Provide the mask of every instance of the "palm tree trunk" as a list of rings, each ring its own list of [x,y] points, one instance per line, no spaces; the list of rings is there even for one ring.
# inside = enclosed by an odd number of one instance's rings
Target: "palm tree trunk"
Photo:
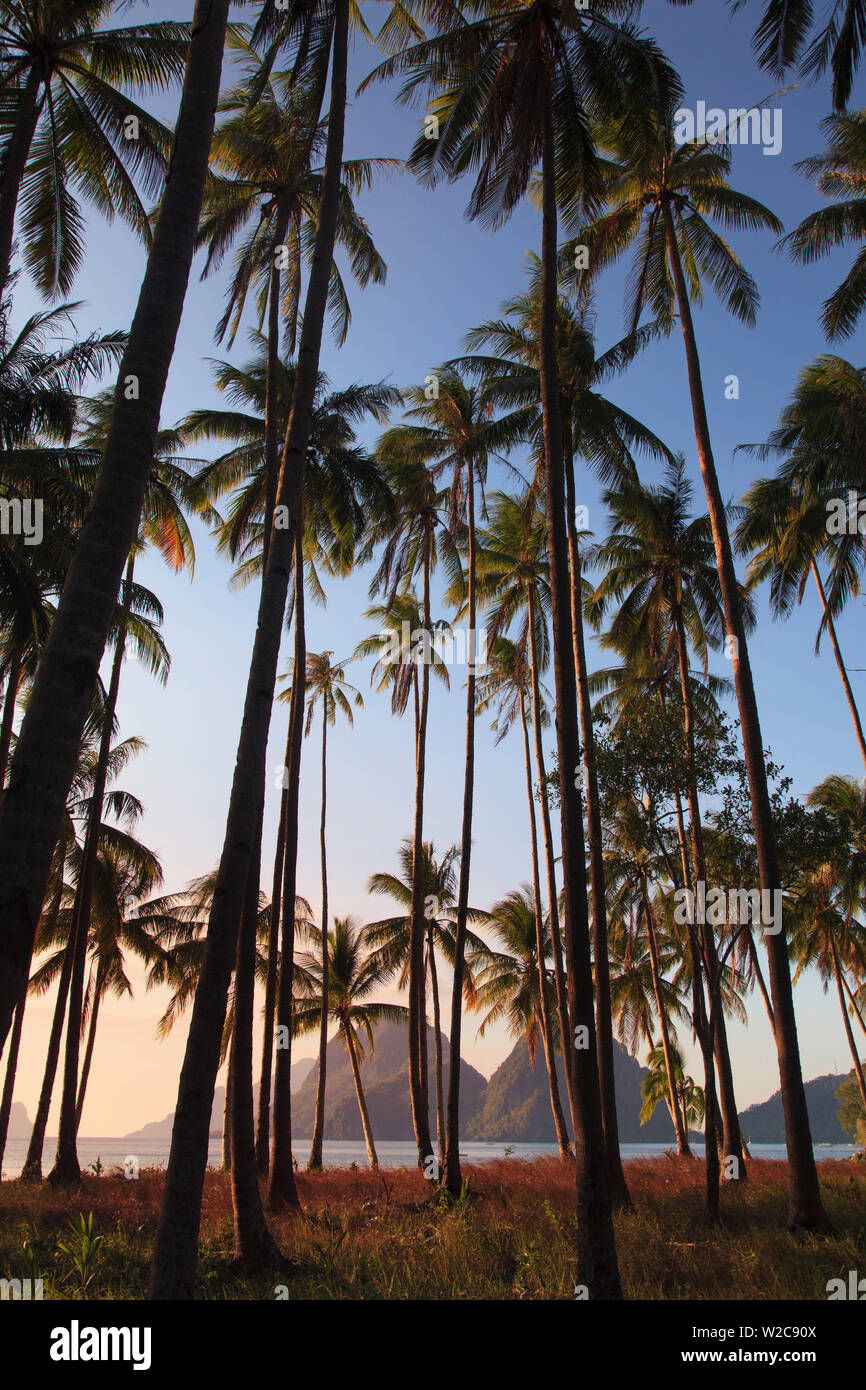
[[[270,1108],[273,1073],[274,1032],[276,1024],[276,1013],[281,897],[285,851],[288,790],[287,786],[282,789],[272,885],[268,947],[268,962],[265,994],[262,1051],[256,1132],[256,1160],[258,1172],[268,1173],[270,1138]],[[290,733],[289,729],[283,768],[288,769],[290,758]]]
[[[548,899],[560,1034],[567,1091],[573,1131],[576,1120],[574,1093],[574,1076],[570,1061],[570,1042],[572,1035],[568,1019],[568,1004],[563,966],[553,839],[546,783],[546,772],[543,748],[539,662],[534,621],[535,593],[528,584],[527,593],[529,620],[530,669],[532,688],[532,710],[535,754],[539,783]]]
[[[670,1038],[669,1023],[661,989],[661,974],[655,921],[645,883],[642,881],[642,895],[647,924],[647,931],[653,988],[659,1020],[668,1083],[669,1099],[668,1103],[673,1118],[678,1155],[691,1156],[686,1126],[681,1112],[677,1090],[674,1059]]]
[[[707,498],[728,635],[734,642],[732,653],[735,685],[749,785],[754,833],[762,890],[771,894],[782,891],[759,719],[725,513],[711,448],[695,335],[670,206],[666,198],[661,202],[667,245],[684,342],[698,455]],[[790,1177],[789,1226],[793,1229],[820,1229],[828,1225],[820,1193],[803,1082],[785,929],[768,936],[767,946]]]
[[[224,1172],[230,1173],[232,1168],[232,1123],[234,1079],[234,1038],[232,1034],[228,1052],[226,1072],[226,1083],[223,1113],[222,1142],[222,1168]]]
[[[344,1031],[344,1036],[351,1063],[357,1099],[362,1122],[369,1164],[371,1169],[378,1169],[378,1162],[370,1119],[361,1081],[360,1070],[354,1043],[351,1032],[351,1025],[348,1023]]]
[[[444,1076],[440,1002],[432,924],[428,930],[428,944],[427,948],[432,999],[433,1003],[433,1023],[434,1031],[437,1140],[440,1169],[445,1170],[446,1127],[444,1097]],[[453,1064],[453,1060],[449,1059],[449,1066]]]
[[[536,936],[536,950],[539,973],[541,1022],[549,1084],[550,1099],[555,1131],[561,1158],[573,1157],[561,1104],[556,1068],[556,1056],[547,993],[546,972],[544,966],[543,912],[541,894],[536,818],[532,788],[531,759],[527,717],[521,691],[521,718],[524,746],[524,757],[530,825],[533,878],[533,893]]]
[[[866,1023],[858,1006],[857,1001],[853,993],[843,970],[841,973],[843,985],[846,992],[852,1009],[865,1036],[866,1034]]]
[[[40,1180],[42,1176],[42,1158],[46,1131],[63,1033],[63,1028],[71,978],[74,953],[74,939],[71,929],[65,950],[49,1038],[40,1096],[21,1176],[24,1179]]]
[[[858,710],[838,641],[834,622],[828,611],[825,592],[816,563],[812,559],[811,568],[814,577],[841,681],[854,725],[856,737],[863,761],[866,766],[866,741]]]
[[[104,719],[94,777],[73,918],[73,962],[67,1014],[64,1071],[56,1157],[48,1181],[75,1182],[80,1179],[80,1167],[77,1154],[77,1098],[84,986],[93,889],[96,874],[109,760],[128,621],[132,600],[134,557],[129,555],[123,589],[123,601],[104,713]]]
[[[0,941],[0,1051],[28,974],[34,938],[94,686],[114,615],[119,585],[137,530],[151,467],[163,396],[184,302],[197,232],[219,88],[229,0],[197,0],[183,90],[170,163],[148,263],[117,384],[112,421],[99,474],[20,729],[8,787],[0,805],[0,918],[5,926]]]
[[[286,1046],[277,1049],[274,1088],[274,1121],[267,1203],[270,1210],[299,1207],[292,1146],[291,1103],[291,1070],[293,1015],[293,976],[295,933],[295,914],[300,778],[303,738],[306,656],[303,536],[304,528],[304,506],[302,497],[295,540],[295,631],[293,665],[294,671],[288,733],[285,846],[282,889],[282,918],[277,1018]]]
[[[831,933],[830,942],[834,972],[840,1006],[842,1012],[847,1040],[851,1054],[864,1107],[866,1110],[866,1079],[859,1056],[847,1009],[845,995],[842,982],[842,976],[835,942]]]
[[[0,296],[5,289],[9,280],[17,205],[27,162],[37,127],[41,106],[39,101],[40,75],[34,60],[21,93],[21,99],[11,137],[6,150],[0,175]]]
[[[773,1009],[761,968],[757,950],[751,930],[747,928],[748,943],[753,967],[771,1027],[775,1037],[775,1021]]]
[[[419,1166],[429,1177],[434,1158],[430,1133],[427,1087],[426,1032],[426,972],[424,966],[424,942],[425,938],[423,824],[427,726],[429,699],[429,668],[426,649],[421,656],[421,689],[417,724],[412,886],[409,955],[409,1053],[410,1095]],[[431,632],[430,596],[430,531],[426,528],[423,543],[423,620],[425,634]]]
[[[235,982],[235,1004],[232,1055],[232,1100],[230,1113],[232,1162],[231,1172],[235,1262],[248,1273],[277,1265],[281,1258],[267,1225],[260,1196],[255,1153],[253,1087],[252,1078],[256,950],[259,898],[259,879],[263,804],[259,812],[259,828],[247,887],[243,919],[239,935]]]
[[[5,786],[6,776],[21,670],[20,655],[16,651],[10,659],[3,707],[2,721],[0,725],[0,793]]]
[[[474,481],[475,461],[470,457],[466,462],[468,541],[468,606],[466,738],[460,865],[453,968],[447,1126],[445,1150],[445,1185],[452,1195],[459,1195],[462,1183],[459,1155],[459,1105],[463,992],[474,789],[475,748],[476,630],[476,561]]]
[[[80,1128],[82,1113],[92,1062],[100,1006],[104,985],[104,977],[102,971],[98,967],[94,986],[88,1030],[88,1036],[79,1080],[76,1104],[76,1131]]]
[[[314,1128],[308,1170],[316,1170],[322,1167],[325,1108],[326,1074],[329,1010],[328,897],[326,842],[327,744],[327,694],[323,698],[322,742],[321,757],[321,799],[320,844],[322,887],[321,937],[322,941],[322,998],[319,1034],[319,1055]]]
[[[593,950],[595,965],[596,1026],[598,1045],[599,1079],[610,1195],[615,1205],[630,1205],[630,1197],[621,1161],[616,1104],[613,1023],[611,1003],[603,843],[596,763],[591,699],[584,637],[581,562],[575,519],[575,490],[571,422],[563,417],[566,509],[571,581],[571,602],[576,680],[582,741],[589,852]]]
[[[577,1282],[586,1286],[591,1299],[619,1299],[621,1294],[608,1181],[598,1071],[585,866],[584,828],[574,775],[579,766],[579,734],[571,623],[560,398],[556,352],[557,230],[555,143],[550,93],[544,99],[542,150],[542,216],[541,317],[539,357],[545,461],[548,544],[550,571],[558,760],[561,780],[560,798],[566,958],[571,1026],[585,1029],[587,1047],[574,1047],[571,1035],[563,1039],[565,1057],[571,1052],[574,1081],[577,1208]]]
[[[0,1103],[0,1179],[2,1179],[2,1169],[8,1133],[23,1023],[27,993],[26,989],[16,1009],[10,1039],[2,1096]]]
[[[265,780],[268,736],[295,532],[303,487],[303,467],[309,440],[318,376],[319,356],[330,280],[340,188],[346,97],[348,0],[335,0],[331,96],[322,190],[292,402],[282,462],[277,506],[286,504],[291,525],[273,530],[261,599],[223,849],[181,1079],[150,1288],[152,1298],[192,1298],[203,1186],[207,1160],[207,1134],[228,988],[249,865],[258,800]]]

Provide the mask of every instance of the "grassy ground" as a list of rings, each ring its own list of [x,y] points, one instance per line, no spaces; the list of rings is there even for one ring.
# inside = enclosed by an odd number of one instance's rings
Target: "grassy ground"
[[[286,1285],[290,1299],[567,1299],[573,1297],[574,1169],[557,1158],[503,1160],[467,1167],[469,1194],[457,1203],[432,1195],[420,1172],[331,1170],[297,1176],[304,1216],[273,1218],[272,1229],[288,1263],[287,1272],[248,1277],[233,1272],[231,1198],[228,1176],[209,1170],[203,1202],[199,1296],[206,1299],[274,1299],[276,1284]],[[866,1164],[854,1161],[821,1163],[822,1189],[835,1234],[793,1237],[786,1230],[786,1166],[783,1162],[753,1161],[747,1183],[724,1183],[721,1225],[711,1228],[703,1212],[701,1163],[670,1157],[628,1162],[627,1175],[635,1205],[616,1216],[620,1265],[627,1296],[634,1299],[826,1299],[826,1282],[856,1269],[866,1275]],[[87,1177],[73,1190],[9,1181],[0,1184],[0,1277],[43,1277],[45,1298],[137,1299],[144,1296],[164,1174],[150,1169],[131,1182],[120,1176]],[[91,1212],[93,1244],[81,1230]]]

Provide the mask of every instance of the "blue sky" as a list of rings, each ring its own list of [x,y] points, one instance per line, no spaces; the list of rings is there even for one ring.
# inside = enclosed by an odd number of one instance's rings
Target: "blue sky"
[[[129,662],[119,698],[122,733],[144,736],[150,747],[122,779],[147,807],[140,835],[162,858],[168,891],[212,867],[219,858],[256,611],[256,593],[229,591],[229,571],[201,526],[194,526],[198,553],[194,583],[148,557],[136,573],[162,597],[172,672],[164,690]],[[381,379],[400,385],[421,382],[435,364],[460,352],[464,333],[523,287],[525,254],[539,249],[540,217],[528,202],[494,235],[465,220],[469,183],[424,190],[405,174],[382,180],[358,202],[389,269],[386,286],[350,291],[353,322],[343,350],[326,341],[321,364],[335,385]],[[715,458],[725,497],[736,501],[755,477],[755,464],[735,447],[767,437],[803,366],[828,348],[817,323],[821,302],[843,277],[853,253],[844,251],[813,268],[795,267],[764,234],[735,234],[731,242],[759,284],[763,301],[755,330],[737,324],[709,297],[695,315]],[[413,766],[411,725],[392,718],[386,700],[369,689],[369,668],[359,663],[346,673],[365,694],[354,730],[339,726],[329,738],[328,838],[331,912],[371,921],[388,907],[364,892],[371,872],[394,869],[398,843],[411,829]],[[862,775],[851,723],[829,648],[815,659],[816,599],[808,590],[802,608],[784,626],[771,622],[763,598],[751,652],[765,741],[803,794],[832,771]],[[173,1108],[185,1028],[163,1044],[153,1042],[154,1024],[165,1002],[137,984],[135,1004],[109,1002],[104,1009],[83,1132],[122,1133]],[[782,85],[758,70],[749,49],[756,5],[733,17],[722,0],[680,9],[654,0],[642,17],[683,76],[688,105],[748,107]],[[531,876],[521,747],[514,734],[496,749],[485,717],[479,720],[471,901],[484,908]],[[824,147],[819,125],[827,110],[827,88],[801,86],[780,98],[784,141],[777,157],[747,145],[734,152],[732,184],[767,203],[790,229],[821,200],[791,165]],[[129,327],[144,267],[144,252],[122,225],[89,222],[87,258],[73,295],[85,302],[76,319],[81,332]],[[679,333],[644,356],[608,392],[686,457],[703,505]],[[196,261],[164,404],[164,425],[217,400],[206,358],[250,354],[242,333],[230,355],[213,343],[213,328],[223,306],[224,275],[201,283]],[[453,671],[451,694],[433,686],[425,834],[442,850],[460,837],[465,695],[460,670]],[[408,155],[421,115],[394,103],[395,87],[379,85],[352,99],[347,120],[346,157]],[[838,1006],[813,978],[798,986],[796,994],[805,1077],[850,1067]],[[327,609],[308,605],[308,648],[347,657],[366,631],[367,574],[329,586]],[[760,999],[754,998],[748,1028],[730,1027],[740,1108],[767,1095],[778,1086],[775,1051]],[[302,786],[299,888],[318,906],[318,768],[310,746]],[[32,1003],[16,1097],[34,1111],[51,1000]],[[601,350],[623,335],[623,272],[617,269],[600,283],[596,335]],[[466,1055],[487,1075],[512,1046],[500,1029],[476,1043],[470,1018]],[[856,600],[838,626],[843,651],[854,669],[861,658],[862,600]],[[266,812],[263,886],[268,891],[279,794],[272,777]],[[603,534],[604,519],[594,478],[582,475],[576,494],[590,508],[590,526]],[[377,61],[375,52],[359,42],[351,56],[352,90]],[[281,763],[286,713],[277,706],[268,766]],[[162,2],[149,6],[147,17],[187,17],[192,5]],[[38,305],[23,274],[15,302],[19,314]],[[837,351],[860,365],[863,329]],[[739,377],[739,400],[724,399],[725,377]],[[371,28],[382,22],[383,5],[366,5]],[[171,119],[175,98],[156,101],[153,108]],[[851,673],[855,694],[866,694],[863,672]],[[723,659],[714,659],[718,674],[731,674]]]

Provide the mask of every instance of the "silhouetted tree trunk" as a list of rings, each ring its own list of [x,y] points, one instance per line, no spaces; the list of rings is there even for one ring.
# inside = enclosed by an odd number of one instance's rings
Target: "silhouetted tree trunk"
[[[326,844],[327,750],[327,697],[323,696],[323,709],[321,761],[321,799],[320,844],[322,887],[322,908],[321,925],[322,947],[322,1000],[319,1033],[319,1059],[313,1136],[308,1169],[315,1170],[322,1167],[325,1106],[327,1052],[329,1013],[328,895]]]
[[[378,1162],[370,1119],[361,1081],[360,1070],[350,1026],[344,1028],[344,1035],[350,1059],[358,1104],[362,1122],[368,1159],[371,1169],[378,1169]]]
[[[289,729],[284,762],[284,777],[286,784],[282,789],[272,885],[268,947],[268,959],[264,1011],[262,1052],[256,1133],[256,1162],[259,1173],[267,1173],[269,1166],[271,1092],[273,1076],[274,1033],[276,1024],[276,1012],[283,870],[285,857],[288,767],[290,759],[290,733]]]
[[[1,1179],[11,1111],[26,1001],[26,989],[15,1012],[10,1038],[2,1097],[0,1101],[0,1177]]]
[[[864,765],[866,765],[866,740],[856,703],[838,641],[834,622],[828,611],[825,591],[814,559],[811,563],[811,568],[818,592],[838,670],[854,725],[856,737]]]
[[[15,652],[10,659],[7,674],[6,688],[4,698],[2,720],[0,724],[0,792],[5,786],[6,777],[20,677],[21,668],[20,657]]]
[[[426,1028],[426,974],[424,962],[425,925],[423,823],[428,705],[429,701],[429,667],[426,650],[422,653],[419,710],[417,720],[412,889],[409,953],[409,1019],[408,1023],[410,1090],[413,1124],[418,1150],[418,1163],[427,1176],[431,1176],[429,1161],[433,1157],[429,1123],[429,1107],[427,1089]],[[425,530],[423,546],[423,620],[425,633],[431,633],[430,594],[430,532]]]
[[[17,204],[28,158],[35,134],[42,105],[39,99],[40,76],[35,64],[30,69],[17,106],[15,121],[0,171],[0,295],[9,281]]]

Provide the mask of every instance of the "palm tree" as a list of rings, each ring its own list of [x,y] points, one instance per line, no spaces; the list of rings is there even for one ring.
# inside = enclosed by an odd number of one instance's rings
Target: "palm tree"
[[[432,841],[423,845],[424,863],[424,892],[427,947],[427,969],[430,978],[433,1012],[437,1136],[440,1168],[444,1169],[446,1134],[444,1094],[444,1076],[439,985],[436,957],[437,948],[453,968],[455,951],[458,881],[454,866],[459,857],[459,848],[454,844],[438,859]],[[384,968],[399,970],[399,988],[405,988],[409,977],[414,840],[408,836],[401,844],[399,855],[401,874],[377,873],[369,877],[368,892],[388,896],[405,909],[405,914],[366,924],[365,937],[368,944],[376,950]],[[471,972],[464,971],[463,992],[467,1005],[475,998]],[[474,923],[486,921],[488,914],[467,906],[467,918]],[[482,947],[481,939],[467,929],[466,940],[471,951]]]
[[[327,728],[335,725],[338,710],[353,725],[352,703],[356,708],[363,707],[363,698],[358,690],[345,679],[345,662],[332,662],[333,652],[327,651],[320,654],[308,653],[306,667],[307,709],[304,734],[309,735],[317,707],[321,704],[322,718],[320,845],[322,896],[320,935],[322,941],[319,1060],[314,1128],[308,1170],[321,1169],[324,1125],[327,1038],[330,1013],[329,994],[329,958],[326,946],[328,935],[328,884],[326,846],[327,769]]]
[[[16,212],[24,192],[20,232],[26,237],[25,261],[44,296],[66,294],[83,257],[83,216],[69,186],[72,182],[110,222],[118,212],[149,246],[151,226],[133,181],[138,177],[147,196],[158,194],[165,174],[171,133],[127,94],[167,89],[181,79],[193,27],[172,21],[116,28],[105,23],[119,7],[110,0],[77,0],[72,6],[60,0],[4,0],[0,12],[4,68],[3,157],[0,169],[0,291],[9,279]]]
[[[431,182],[441,175],[453,179],[470,169],[475,179],[467,213],[490,227],[502,224],[525,195],[539,163],[542,225],[539,369],[541,386],[559,757],[566,945],[572,1022],[587,1030],[588,1047],[574,1049],[570,1069],[575,1075],[578,1220],[578,1279],[596,1296],[620,1297],[608,1184],[598,1075],[581,801],[571,771],[581,765],[573,650],[562,429],[556,350],[558,208],[572,225],[585,207],[594,206],[602,179],[589,129],[594,113],[623,103],[629,82],[648,95],[659,74],[672,79],[652,44],[605,16],[601,21],[555,0],[529,5],[510,0],[494,5],[480,0],[460,12],[446,11],[436,37],[397,54],[377,69],[377,76],[408,73],[403,100],[427,91],[433,98],[429,111],[437,124],[418,138],[410,162]]]
[[[320,940],[321,933],[314,929],[313,936],[320,948],[320,956],[307,955],[300,962],[307,973],[312,989],[304,993],[296,1003],[295,1028],[299,1035],[317,1028],[327,1001],[327,1014],[334,1022],[349,1056],[370,1167],[377,1170],[378,1163],[371,1123],[362,1085],[358,1053],[364,1054],[358,1032],[364,1030],[371,1053],[373,1049],[375,1026],[382,1022],[404,1022],[408,1011],[399,1005],[370,1001],[368,997],[385,983],[389,970],[379,955],[369,951],[365,928],[359,928],[352,919],[335,917],[333,930],[328,932],[326,944]]]
[[[548,921],[542,923],[542,954],[539,962],[536,899],[527,884],[520,889],[512,891],[493,906],[490,919],[491,930],[502,949],[487,947],[473,956],[476,979],[475,1008],[485,1013],[477,1035],[483,1036],[488,1026],[505,1020],[510,1034],[526,1041],[530,1063],[534,1070],[539,1037],[544,1048],[552,1114],[562,1157],[571,1155],[556,1082],[555,1047],[559,1039],[553,1031],[551,1006],[553,990],[552,972],[549,967],[551,940]]]
[[[837,535],[831,529],[829,510],[840,502],[846,511],[850,492],[863,485],[862,432],[866,417],[866,374],[841,358],[826,354],[804,368],[777,426],[763,445],[740,446],[759,458],[780,457],[780,463],[775,477],[757,479],[741,502],[735,544],[741,554],[751,554],[748,573],[752,585],[770,579],[770,605],[775,617],[785,618],[802,599],[810,576],[814,579],[822,612],[815,644],[816,654],[825,628],[828,633],[863,759],[866,765],[866,738],[839,644],[834,619],[840,615],[847,600],[859,594],[859,577],[866,555],[859,527],[846,524]],[[818,566],[824,559],[828,565],[828,588]]]
[[[172,177],[166,183],[138,305],[120,370],[111,429],[98,482],[19,733],[12,772],[0,812],[0,908],[6,926],[0,951],[0,1044],[2,1048],[29,969],[34,936],[98,667],[110,632],[121,578],[135,537],[151,467],[161,403],[185,297],[218,93],[229,0],[198,0],[187,57],[185,86],[172,149]]]
[[[644,1079],[641,1086],[642,1105],[640,1112],[640,1121],[643,1125],[651,1118],[658,1104],[664,1100],[673,1119],[675,1118],[671,1110],[670,1086],[664,1049],[658,1045],[651,1048],[647,1058],[649,1073]],[[704,1119],[704,1094],[690,1076],[685,1075],[682,1056],[675,1045],[672,1049],[674,1073],[674,1086],[679,1112],[683,1117],[686,1130],[699,1127]]]
[[[541,894],[536,819],[528,725],[528,707],[532,702],[533,683],[524,648],[501,636],[495,643],[488,670],[479,682],[478,713],[486,710],[495,702],[498,712],[493,724],[498,745],[519,716],[523,738],[524,762],[529,813],[533,879],[533,899],[536,933],[536,960],[540,973],[539,1002],[554,1124],[561,1155],[565,1157],[571,1155],[567,1128],[563,1117],[555,1065],[554,1031],[548,1004],[544,943],[545,923]]]
[[[744,323],[754,323],[758,298],[754,281],[706,217],[714,217],[729,225],[783,231],[780,223],[764,205],[731,189],[726,180],[730,165],[729,150],[711,150],[700,142],[678,146],[674,139],[674,116],[678,95],[659,86],[655,98],[624,104],[618,120],[608,122],[598,135],[611,157],[605,180],[611,209],[582,234],[595,273],[639,238],[639,260],[631,275],[630,320],[636,326],[647,303],[659,323],[672,328],[676,308],[683,336],[698,456],[707,498],[733,670],[750,791],[762,890],[780,891],[779,865],[744,618],[722,498],[712,450],[690,299],[700,296],[700,275],[708,277],[725,305]],[[789,1220],[792,1227],[815,1229],[826,1223],[819,1189],[803,1083],[787,949],[783,931],[767,940],[790,1174]]]
[[[591,620],[598,625],[606,608],[613,604],[618,608],[605,644],[621,650],[647,647],[651,657],[664,659],[672,648],[676,653],[685,740],[686,776],[695,882],[706,882],[706,864],[695,755],[695,713],[691,691],[688,640],[707,673],[707,647],[720,645],[724,619],[709,516],[690,517],[692,490],[681,459],[666,466],[662,487],[648,487],[635,483],[607,491],[603,497],[612,514],[613,526],[606,541],[588,552],[589,561],[604,573],[588,607]],[[714,1052],[721,1084],[724,1153],[742,1163],[742,1145],[721,1001],[721,980],[718,953],[710,924],[702,928],[704,966],[714,1021],[711,1033],[700,1026],[705,1067],[712,1074]],[[753,626],[753,612],[746,594],[739,595],[745,622]],[[715,1093],[711,1074],[705,1080],[705,1091],[712,1102]]]
[[[821,318],[822,327],[830,340],[850,337],[866,305],[866,248],[862,244],[866,235],[866,110],[851,113],[830,115],[821,125],[827,137],[827,148],[824,153],[799,162],[794,167],[813,183],[825,197],[835,195],[842,199],[809,215],[782,242],[796,261],[802,264],[811,264],[828,255],[834,248],[855,242],[861,244],[852,266],[842,283],[824,303]]]

